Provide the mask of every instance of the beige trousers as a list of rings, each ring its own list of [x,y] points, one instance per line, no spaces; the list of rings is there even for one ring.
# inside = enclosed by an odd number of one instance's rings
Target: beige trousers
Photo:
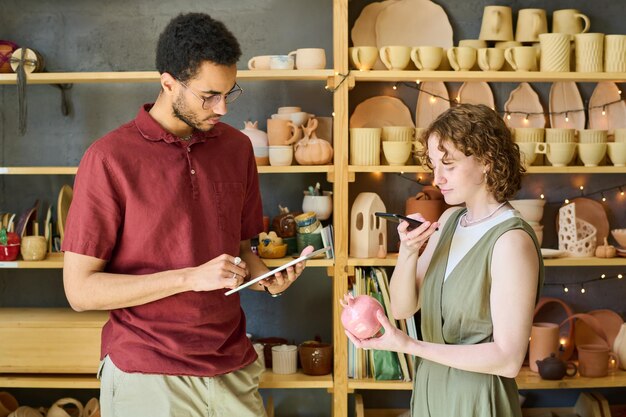
[[[266,417],[262,399],[258,391],[259,376],[264,370],[262,362],[258,360],[240,370],[216,377],[199,377],[130,373],[123,372],[114,365],[108,356],[101,362],[99,374],[101,380],[100,403],[102,417],[249,417]]]

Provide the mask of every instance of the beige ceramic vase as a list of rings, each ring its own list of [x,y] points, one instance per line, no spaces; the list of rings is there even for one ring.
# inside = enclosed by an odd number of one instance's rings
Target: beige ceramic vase
[[[626,370],[626,323],[622,324],[617,336],[614,342],[613,350],[619,359],[619,366],[622,370]]]

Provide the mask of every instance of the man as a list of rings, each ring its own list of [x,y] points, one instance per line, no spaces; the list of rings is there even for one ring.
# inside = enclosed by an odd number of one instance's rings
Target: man
[[[257,416],[265,414],[257,387],[262,368],[246,335],[245,320],[238,294],[226,296],[225,291],[269,270],[251,251],[249,239],[262,231],[262,207],[254,156],[248,137],[219,120],[242,91],[236,82],[236,64],[242,52],[236,39],[222,23],[205,14],[191,13],[173,18],[159,38],[155,62],[160,75],[161,91],[154,104],[143,105],[135,119],[97,140],[85,153],[76,176],[73,202],[68,216],[63,248],[65,252],[64,283],[68,300],[75,310],[112,310],[102,333],[101,406],[103,417],[216,416]],[[302,273],[304,262],[252,287],[279,295]]]

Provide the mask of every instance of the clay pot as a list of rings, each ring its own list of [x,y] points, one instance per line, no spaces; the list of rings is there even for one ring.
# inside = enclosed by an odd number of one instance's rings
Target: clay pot
[[[551,297],[542,297],[536,305],[534,313],[534,317],[537,317],[538,313],[547,305],[553,304],[557,304],[561,306],[565,312],[566,316],[569,317],[573,316],[573,311],[570,306],[561,300],[557,298]],[[571,357],[574,350],[574,324],[569,322],[566,320],[558,326],[561,327],[566,323],[570,324],[569,325],[568,334],[564,347],[564,351],[560,355],[560,359],[567,361]]]
[[[332,364],[333,354],[332,345],[324,343],[314,342],[304,342],[299,347],[299,356],[303,371],[304,374],[311,375],[326,375],[332,373]]]
[[[577,371],[577,366],[572,362],[566,362],[558,359],[553,352],[550,356],[542,360],[537,360],[536,363],[540,375],[542,379],[551,380],[561,380],[566,375],[571,377],[576,375]],[[573,372],[568,372],[569,369]]]
[[[17,409],[19,405],[18,402],[14,396],[7,392],[0,392],[0,417],[6,417]]]
[[[533,323],[531,331],[531,335],[529,349],[529,366],[532,372],[539,372],[538,366],[538,362],[543,359],[550,357],[552,355],[556,356],[558,354],[559,346],[559,325],[552,323]]]
[[[441,215],[446,209],[448,207],[443,198],[443,196],[437,187],[431,186],[424,186],[421,192],[420,192],[406,200],[405,207],[405,214],[420,213],[427,220],[433,222],[437,221]]]

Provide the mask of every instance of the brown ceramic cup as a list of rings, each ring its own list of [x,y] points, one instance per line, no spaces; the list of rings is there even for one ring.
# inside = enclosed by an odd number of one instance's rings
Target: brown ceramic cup
[[[332,345],[324,343],[314,342],[304,342],[299,347],[299,356],[304,375],[326,375],[332,373],[332,364],[333,354]]]
[[[619,360],[617,356],[614,352],[610,351],[608,345],[596,344],[577,345],[579,364],[578,369],[581,376],[588,377],[606,377],[609,373],[609,368],[615,370],[619,365]]]

